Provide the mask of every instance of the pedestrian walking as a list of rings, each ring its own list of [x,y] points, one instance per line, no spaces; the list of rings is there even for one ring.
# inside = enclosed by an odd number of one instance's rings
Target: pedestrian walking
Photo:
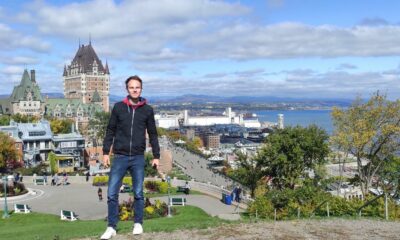
[[[86,182],[88,182],[90,177],[90,173],[88,170],[86,173]]]
[[[102,201],[103,199],[102,189],[103,188],[99,187],[97,193],[99,201]]]

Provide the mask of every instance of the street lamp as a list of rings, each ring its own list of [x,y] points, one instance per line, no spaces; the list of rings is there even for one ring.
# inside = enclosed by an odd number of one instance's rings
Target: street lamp
[[[2,217],[3,219],[8,218],[9,218],[8,208],[7,203],[7,176],[3,176],[2,181],[3,179],[4,195],[4,212]]]
[[[170,190],[170,183],[171,181],[170,176],[167,176],[168,190],[168,213],[167,217],[172,217],[171,212],[171,205]]]

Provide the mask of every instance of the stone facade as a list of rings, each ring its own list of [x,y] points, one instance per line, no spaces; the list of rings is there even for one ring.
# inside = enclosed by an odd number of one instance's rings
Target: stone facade
[[[85,104],[93,102],[93,99],[98,100],[99,97],[101,100],[100,104],[105,112],[109,112],[109,90],[110,74],[107,62],[104,67],[104,65],[98,57],[90,42],[88,46],[80,45],[76,54],[70,65],[64,67],[63,80],[64,78],[64,96],[68,99],[80,99]]]

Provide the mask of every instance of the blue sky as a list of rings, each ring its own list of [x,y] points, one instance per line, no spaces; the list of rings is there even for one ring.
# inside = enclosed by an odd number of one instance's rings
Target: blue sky
[[[80,1],[16,1],[0,2],[0,94],[10,94],[14,85],[20,82],[24,68],[36,70],[37,81],[43,92],[62,92],[62,78],[63,66],[70,63],[77,50],[79,43],[87,45],[91,34],[92,44],[103,63],[108,62],[111,73],[111,94],[124,96],[123,81],[130,75],[138,74],[144,79],[144,96],[177,96],[185,94],[203,94],[223,96],[265,96],[315,98],[342,98],[353,99],[357,95],[367,97],[377,90],[384,92],[392,99],[400,98],[400,40],[399,1],[354,0],[350,1],[282,0],[243,1],[179,0],[120,1],[104,0]]]

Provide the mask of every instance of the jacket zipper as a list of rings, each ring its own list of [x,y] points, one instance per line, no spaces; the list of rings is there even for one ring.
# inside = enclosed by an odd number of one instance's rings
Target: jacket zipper
[[[133,128],[134,116],[135,110],[136,109],[132,108],[132,119],[131,124],[130,139],[130,155],[129,153],[130,157],[132,155],[131,151],[132,153],[132,142]]]

